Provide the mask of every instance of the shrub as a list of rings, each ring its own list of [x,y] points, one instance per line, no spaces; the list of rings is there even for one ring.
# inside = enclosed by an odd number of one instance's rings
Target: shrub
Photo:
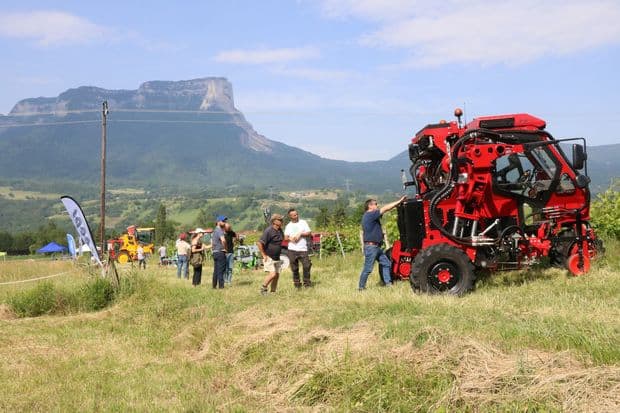
[[[20,317],[34,317],[50,313],[54,310],[56,303],[56,293],[54,286],[51,282],[43,282],[34,288],[18,293],[9,300],[9,304],[14,312]]]
[[[593,225],[597,231],[597,234],[611,238],[620,239],[620,180],[615,180],[606,191],[599,194],[591,204],[591,213]]]
[[[82,287],[82,307],[88,311],[95,311],[103,309],[113,301],[115,297],[115,292],[110,280],[99,277],[89,282]]]

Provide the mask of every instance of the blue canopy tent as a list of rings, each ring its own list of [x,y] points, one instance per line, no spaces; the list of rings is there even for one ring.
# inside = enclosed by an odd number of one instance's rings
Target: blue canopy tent
[[[50,242],[50,243],[41,248],[36,251],[38,253],[52,253],[65,252],[67,251],[67,247],[58,244],[54,242]]]

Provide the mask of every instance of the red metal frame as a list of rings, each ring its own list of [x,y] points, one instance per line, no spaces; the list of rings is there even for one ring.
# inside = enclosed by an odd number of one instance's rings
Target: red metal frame
[[[516,237],[516,268],[536,262],[539,258],[549,256],[555,242],[564,233],[572,231],[579,248],[572,250],[567,263],[569,270],[575,274],[587,272],[590,258],[596,254],[594,243],[595,236],[589,225],[589,189],[578,186],[576,172],[548,133],[544,131],[546,121],[527,114],[511,114],[477,118],[463,127],[456,121],[426,126],[413,137],[411,143],[424,155],[411,157],[413,162],[423,159],[420,164],[413,164],[411,173],[417,184],[418,192],[416,199],[423,202],[425,236],[420,247],[411,249],[401,248],[401,241],[394,242],[391,255],[393,275],[402,278],[408,278],[414,258],[420,250],[436,244],[447,243],[463,250],[474,264],[478,265],[477,256],[485,240],[484,231],[492,229],[492,223],[498,219],[511,219],[520,233]],[[541,168],[533,168],[529,174],[521,174],[532,186],[524,185],[523,195],[507,189],[509,185],[499,185],[497,166],[498,159],[510,161],[511,157],[532,157],[535,151],[550,163],[548,174]],[[430,216],[432,192],[444,187],[447,177],[457,175],[448,197],[437,202],[436,207],[441,211],[442,231],[434,225]],[[538,220],[531,225],[524,221],[526,207],[532,207]],[[566,191],[550,190],[560,186],[560,177],[574,188]],[[455,233],[445,234],[447,224],[453,225]],[[492,134],[502,134],[503,138],[491,139]],[[502,269],[492,264],[490,269]],[[580,256],[578,250],[585,251]]]

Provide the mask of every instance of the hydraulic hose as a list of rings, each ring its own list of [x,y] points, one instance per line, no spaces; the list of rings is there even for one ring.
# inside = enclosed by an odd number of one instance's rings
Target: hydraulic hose
[[[452,192],[457,181],[458,173],[458,168],[457,163],[453,161],[445,184],[430,201],[429,215],[432,223],[446,237],[458,243],[468,245],[472,245],[471,239],[455,236],[445,229],[440,217],[437,216],[436,211],[438,203],[449,196]],[[490,138],[497,141],[501,141],[502,134],[485,129],[477,129],[466,132],[452,147],[450,156],[454,160],[461,146],[468,140],[477,138],[483,136]]]

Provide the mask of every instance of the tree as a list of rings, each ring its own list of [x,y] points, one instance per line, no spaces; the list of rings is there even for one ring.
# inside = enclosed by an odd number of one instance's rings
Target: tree
[[[316,224],[318,228],[326,228],[329,224],[330,220],[328,208],[324,206],[320,206],[319,211],[315,218]]]
[[[167,237],[169,231],[169,227],[167,223],[167,214],[165,206],[162,204],[160,204],[158,210],[155,222],[155,244],[160,246],[164,242]]]
[[[1,251],[5,252],[10,250],[13,246],[13,242],[14,242],[13,236],[9,233],[8,232],[0,231],[0,251]]]
[[[201,208],[199,211],[195,221],[196,226],[204,228],[209,226],[212,222],[209,218],[206,210]]]
[[[345,224],[347,220],[346,208],[344,202],[337,202],[337,203],[331,216],[331,223],[335,226],[339,228]]]

